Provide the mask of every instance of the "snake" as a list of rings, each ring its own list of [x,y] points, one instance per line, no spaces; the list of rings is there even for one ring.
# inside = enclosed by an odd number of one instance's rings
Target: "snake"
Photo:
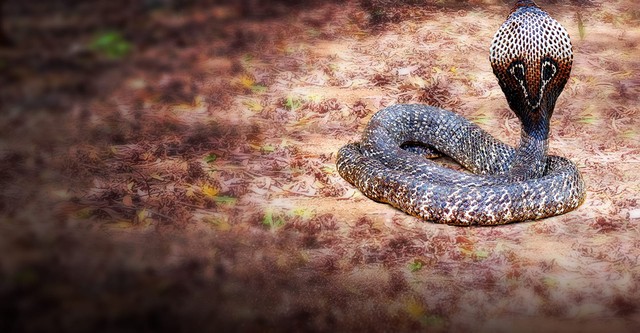
[[[366,126],[359,142],[348,143],[339,150],[336,156],[336,167],[340,176],[372,200],[389,204],[406,213],[430,222],[461,226],[480,225],[496,225],[541,219],[566,213],[575,209],[584,202],[586,195],[584,180],[575,163],[563,157],[548,154],[550,121],[557,100],[570,76],[573,62],[573,51],[570,38],[565,28],[532,0],[518,0],[506,20],[497,30],[490,47],[490,64],[509,105],[520,122],[520,140],[518,146],[513,147],[497,139],[474,123],[455,113],[438,107],[421,104],[398,104],[384,108],[373,115]],[[462,170],[447,166],[432,157],[445,155],[462,166]]]

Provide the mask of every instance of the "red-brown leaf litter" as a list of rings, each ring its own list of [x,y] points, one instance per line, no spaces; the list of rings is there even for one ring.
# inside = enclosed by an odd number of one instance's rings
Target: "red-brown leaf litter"
[[[492,0],[233,1],[161,0],[139,1],[7,1],[2,1],[0,63],[0,332],[182,332],[346,332],[350,331],[491,332],[633,332],[640,329],[640,19],[640,8],[634,0],[538,1],[571,34],[575,57],[572,76],[558,101],[551,125],[550,152],[576,161],[587,183],[587,201],[573,213],[542,220],[495,227],[453,227],[420,220],[368,199],[337,175],[334,155],[342,145],[357,140],[366,123],[377,109],[399,103],[426,103],[454,110],[511,145],[518,139],[519,127],[492,73],[488,58],[490,40],[513,6],[512,1]]]

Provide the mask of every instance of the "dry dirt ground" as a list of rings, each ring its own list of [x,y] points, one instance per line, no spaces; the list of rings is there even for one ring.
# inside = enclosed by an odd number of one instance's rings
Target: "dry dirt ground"
[[[210,1],[148,1],[140,6],[121,1],[85,3],[59,0],[51,3],[6,1],[4,26],[11,43],[0,52],[2,115],[0,122],[0,331],[16,331],[319,331],[630,332],[640,328],[640,109],[638,105],[640,57],[640,9],[635,0],[540,2],[571,33],[575,56],[573,75],[557,104],[552,124],[551,152],[577,162],[588,187],[586,202],[574,212],[548,219],[496,227],[454,227],[421,221],[383,204],[372,202],[339,177],[334,166],[336,150],[356,139],[375,110],[397,103],[427,103],[453,110],[514,145],[520,129],[492,74],[487,53],[493,35],[512,7],[501,1],[315,1],[302,6],[293,1],[244,1],[239,4]],[[95,37],[115,31],[124,52],[109,53],[116,46],[96,47]]]

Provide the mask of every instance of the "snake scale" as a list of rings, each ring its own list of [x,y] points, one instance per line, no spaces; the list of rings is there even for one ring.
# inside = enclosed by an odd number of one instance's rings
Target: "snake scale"
[[[556,102],[570,75],[573,59],[572,46],[567,31],[532,0],[520,0],[495,35],[490,50],[491,65],[510,107],[521,122],[520,144],[515,148],[499,141],[470,121],[450,111],[428,105],[404,104],[390,106],[376,113],[365,128],[360,142],[347,144],[339,150],[336,163],[339,174],[371,199],[389,204],[409,214],[434,222],[455,225],[494,225],[543,218],[565,213],[578,207],[585,199],[584,182],[575,164],[565,158],[547,154],[550,119]],[[428,153],[437,153],[449,156],[471,172],[457,171],[424,157]]]

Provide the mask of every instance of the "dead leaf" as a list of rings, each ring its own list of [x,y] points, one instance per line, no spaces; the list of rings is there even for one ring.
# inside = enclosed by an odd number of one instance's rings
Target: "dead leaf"
[[[132,207],[133,205],[132,197],[129,195],[125,195],[122,200],[123,205],[127,207]]]

